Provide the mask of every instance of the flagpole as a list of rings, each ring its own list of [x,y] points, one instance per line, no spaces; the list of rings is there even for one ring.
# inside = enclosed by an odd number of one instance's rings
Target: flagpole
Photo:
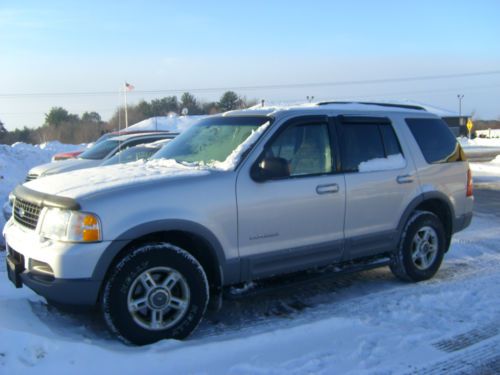
[[[124,89],[124,95],[125,113],[125,128],[128,128],[128,117],[127,100],[127,89],[126,84],[125,82]]]

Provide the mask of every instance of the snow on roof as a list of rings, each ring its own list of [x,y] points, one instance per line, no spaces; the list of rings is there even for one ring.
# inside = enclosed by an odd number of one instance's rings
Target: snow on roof
[[[414,101],[406,101],[402,103],[404,103],[416,105],[423,107],[427,111],[441,117],[458,117],[459,113],[455,111],[453,111],[446,109],[441,108],[436,106],[423,103]],[[462,113],[462,116],[467,116],[466,114]]]
[[[299,102],[287,103],[273,103],[263,106],[259,104],[247,109],[234,111],[226,112],[227,115],[247,115],[251,114],[260,115],[270,115],[275,112],[288,110],[305,109],[317,110],[319,108],[339,110],[360,111],[387,111],[398,112],[419,111],[418,109],[404,108],[403,106],[410,106],[421,107],[429,113],[442,117],[458,117],[458,112],[419,102],[410,100],[391,100],[361,101],[354,100],[340,101],[325,101],[310,103]],[[398,109],[397,105],[401,105],[402,107]],[[389,108],[390,104],[396,105]],[[467,116],[467,114],[462,114],[462,116]]]
[[[153,130],[166,131],[177,133],[183,132],[192,125],[198,121],[204,118],[209,117],[204,115],[190,116],[178,116],[174,115],[172,116],[161,116],[153,117],[146,119],[131,126],[130,125],[127,129],[121,130],[125,132],[130,131],[138,131],[145,130],[149,131]]]
[[[246,109],[227,112],[223,115],[245,116],[243,115],[271,115],[277,112],[295,110],[309,110],[313,112],[322,110],[355,111],[388,112],[386,111],[397,112],[422,112],[421,110],[402,107],[397,107],[397,105],[408,106],[412,105],[411,103],[383,102],[373,102],[339,101],[320,101],[322,102],[306,103],[273,104],[265,106],[257,105]],[[396,104],[392,107],[387,106],[387,104]],[[412,106],[419,106],[414,104]]]
[[[163,135],[166,137],[172,137],[174,136],[166,132],[150,132],[140,133],[134,132],[136,133],[118,135],[110,138],[108,139],[117,140],[121,142],[122,142],[132,138],[149,137],[157,136],[156,137]]]

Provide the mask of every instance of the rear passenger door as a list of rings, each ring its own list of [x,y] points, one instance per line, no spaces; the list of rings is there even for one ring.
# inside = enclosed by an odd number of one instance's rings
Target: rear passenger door
[[[344,259],[350,259],[377,254],[394,249],[397,243],[399,236],[396,229],[402,214],[418,188],[416,173],[413,166],[398,140],[392,123],[388,118],[380,117],[364,117],[338,116],[337,129],[339,137],[342,170],[345,174],[346,188],[346,215],[345,228],[346,246]]]

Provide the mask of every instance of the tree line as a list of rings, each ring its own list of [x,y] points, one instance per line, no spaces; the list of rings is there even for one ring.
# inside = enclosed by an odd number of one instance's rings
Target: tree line
[[[53,107],[45,115],[44,124],[36,128],[25,127],[8,132],[0,119],[0,144],[12,144],[16,142],[22,142],[34,144],[57,140],[63,143],[75,144],[92,142],[104,133],[117,130],[124,127],[125,123],[124,117],[125,109],[121,105],[115,111],[109,121],[103,121],[96,111],[84,112],[81,116],[70,113],[62,107]],[[179,99],[175,96],[169,96],[149,101],[143,100],[136,104],[128,106],[127,110],[129,126],[133,124],[148,118],[159,116],[165,116],[173,114],[203,115],[214,114],[236,109],[247,108],[256,104],[254,100],[248,100],[232,91],[226,91],[218,101],[204,102],[199,100],[189,92],[183,93]]]

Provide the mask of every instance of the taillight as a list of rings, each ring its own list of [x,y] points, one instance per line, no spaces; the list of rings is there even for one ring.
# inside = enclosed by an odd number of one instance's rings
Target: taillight
[[[470,167],[467,171],[467,187],[466,196],[469,197],[473,195],[473,188],[472,173],[470,169]]]

